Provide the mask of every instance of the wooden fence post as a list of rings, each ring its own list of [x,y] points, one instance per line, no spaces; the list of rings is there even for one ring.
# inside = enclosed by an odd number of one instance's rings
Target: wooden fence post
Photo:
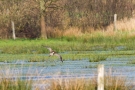
[[[96,90],[104,90],[104,65],[102,64],[100,65],[98,65],[98,79],[97,77],[98,89]]]
[[[114,14],[114,31],[118,30],[117,29],[117,23],[116,25],[117,19],[117,14]]]
[[[16,39],[15,30],[15,26],[13,21],[11,21],[12,27],[12,32],[13,36],[12,34],[14,41]]]

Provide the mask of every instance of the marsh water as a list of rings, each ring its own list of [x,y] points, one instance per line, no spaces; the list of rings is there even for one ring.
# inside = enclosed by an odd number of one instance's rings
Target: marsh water
[[[105,70],[105,74],[110,74],[114,76],[123,76],[133,81],[134,83],[135,75],[135,65],[133,64],[129,64],[129,61],[134,59],[135,57],[134,55],[124,56],[121,55],[120,57],[109,57],[104,60],[97,62],[90,62],[88,58],[86,58],[79,60],[80,59],[72,60],[64,60],[63,64],[60,60],[46,61],[36,62],[29,62],[26,60],[15,60],[11,62],[0,62],[1,70],[0,68],[0,73],[2,73],[5,77],[10,78],[16,78],[18,77],[22,79],[28,79],[37,80],[61,78],[77,78],[82,77],[87,78],[91,78],[97,75],[97,66],[100,64],[104,64]],[[111,51],[93,51],[91,52],[96,54],[97,53],[107,53]],[[92,51],[84,51],[80,53],[92,53],[90,52]],[[71,52],[67,52],[65,53],[61,53],[61,55],[63,55]],[[77,53],[75,50],[74,53]],[[39,55],[41,55],[40,53]]]

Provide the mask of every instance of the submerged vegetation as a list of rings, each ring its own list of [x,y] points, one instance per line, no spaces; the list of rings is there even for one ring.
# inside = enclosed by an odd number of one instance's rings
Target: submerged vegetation
[[[135,59],[131,60],[126,64],[135,64]]]
[[[65,60],[89,60],[91,62],[98,62],[106,60],[108,58],[120,57],[124,57],[135,56],[135,52],[131,51],[96,51],[98,52],[94,51],[85,51],[87,52],[83,51],[67,51],[59,54],[63,55],[62,56],[65,62]],[[59,60],[59,58],[55,56],[49,57],[49,53],[44,53],[46,54],[0,54],[0,62],[10,63],[19,61],[34,62],[45,62],[49,60],[50,61],[54,61]],[[67,54],[64,54],[65,53]],[[130,62],[131,64],[131,61]]]
[[[105,56],[101,54],[102,55],[96,55],[92,56],[89,60],[91,62],[97,62],[102,61],[107,59],[107,56]]]

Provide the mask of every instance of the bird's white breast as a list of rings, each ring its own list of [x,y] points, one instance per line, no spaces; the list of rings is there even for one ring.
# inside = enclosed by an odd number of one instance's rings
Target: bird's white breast
[[[54,52],[51,52],[50,54],[51,56],[54,55]]]

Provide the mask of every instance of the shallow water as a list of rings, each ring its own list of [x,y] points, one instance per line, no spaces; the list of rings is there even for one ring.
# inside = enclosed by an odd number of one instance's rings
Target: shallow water
[[[128,64],[129,61],[134,59],[135,57],[135,56],[131,55],[132,56],[126,56],[114,57],[116,56],[108,57],[106,60],[98,62],[88,62],[90,61],[86,58],[82,60],[66,60],[62,63],[61,61],[57,60],[52,61],[36,62],[29,62],[26,60],[17,60],[9,63],[7,62],[0,62],[0,73],[4,75],[4,77],[9,78],[13,78],[15,79],[19,77],[19,78],[24,79],[41,80],[53,79],[60,78],[72,78],[76,77],[77,78],[81,77],[86,78],[91,78],[97,76],[97,66],[100,64],[104,64],[105,68],[105,74],[110,74],[114,76],[124,76],[124,77],[129,79],[135,82],[135,65],[133,64]],[[108,53],[111,51],[92,51],[93,54],[94,53]],[[88,53],[88,50],[87,52],[82,52],[84,53]],[[73,52],[71,53],[75,53],[77,52]],[[91,52],[91,51],[89,52],[90,54]],[[63,53],[66,54],[68,53]],[[2,76],[1,78],[3,78]]]
[[[88,62],[90,61],[86,59],[84,60],[73,60],[75,61],[70,60],[66,60],[62,63],[61,61],[53,61],[35,62],[30,62],[22,60],[16,61],[9,63],[4,62],[0,62],[1,69],[0,72],[3,73],[8,72],[5,70],[9,69],[9,72],[12,73],[12,76],[22,75],[23,78],[28,77],[34,78],[35,79],[39,77],[39,76],[45,79],[50,78],[66,77],[70,77],[71,79],[72,75],[74,77],[86,76],[89,77],[97,75],[97,68],[98,64],[104,64],[105,68],[105,72],[108,73],[110,72],[109,69],[113,75],[124,75],[126,77],[131,78],[135,78],[135,66],[131,64],[127,64],[131,59],[135,58],[134,56],[130,56],[132,57],[114,57],[108,58],[104,61],[96,62]],[[8,76],[9,78],[9,75]],[[30,76],[27,76],[28,75]]]

